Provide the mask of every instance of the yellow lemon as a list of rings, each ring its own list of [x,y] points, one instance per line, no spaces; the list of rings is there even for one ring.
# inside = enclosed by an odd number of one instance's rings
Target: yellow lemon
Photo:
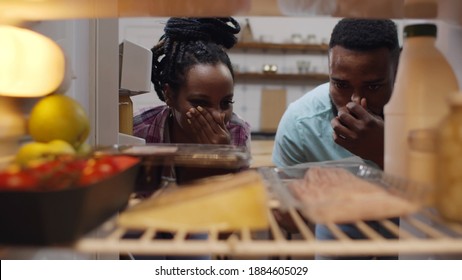
[[[47,144],[48,146],[49,153],[53,155],[75,155],[76,151],[71,144],[63,140],[57,139],[51,141]]]
[[[30,163],[34,161],[39,161],[46,159],[48,152],[48,145],[45,143],[34,142],[30,142],[25,144],[21,147],[16,155],[15,162],[22,166],[26,166]]]
[[[48,143],[34,142],[30,142],[25,144],[21,147],[16,155],[16,163],[22,166],[27,166],[46,161],[55,159],[58,155],[75,155],[76,153],[75,149],[68,143],[66,141],[57,139],[59,140],[53,140]]]
[[[58,139],[66,141],[75,148],[79,147],[88,137],[90,128],[90,123],[85,111],[77,101],[65,95],[50,95],[40,100],[33,108],[29,117],[28,124],[28,130],[33,139],[38,142],[49,142]]]

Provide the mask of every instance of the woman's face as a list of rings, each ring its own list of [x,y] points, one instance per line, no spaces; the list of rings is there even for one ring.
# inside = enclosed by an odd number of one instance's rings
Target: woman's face
[[[338,111],[345,107],[347,103],[352,101],[359,104],[361,99],[365,98],[367,102],[367,109],[377,115],[383,115],[383,108],[390,98],[393,88],[396,65],[389,50],[385,48],[369,51],[355,51],[346,49],[340,46],[334,46],[329,53],[330,95],[333,103]]]
[[[180,87],[179,92],[173,95],[167,91],[167,103],[174,111],[174,115],[177,122],[182,129],[187,135],[193,133],[186,114],[191,108],[196,108],[200,107],[208,111],[211,115],[217,119],[224,118],[224,123],[227,124],[231,117],[233,110],[233,96],[234,82],[230,70],[222,62],[215,65],[203,64],[198,64],[192,67],[186,74],[186,82],[184,86]]]

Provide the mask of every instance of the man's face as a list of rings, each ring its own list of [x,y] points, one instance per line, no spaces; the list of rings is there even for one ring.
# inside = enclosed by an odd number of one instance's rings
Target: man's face
[[[365,98],[367,103],[367,109],[376,115],[383,116],[383,107],[390,99],[393,88],[396,66],[391,54],[387,48],[382,48],[370,51],[357,51],[349,50],[340,46],[335,46],[329,52],[330,97],[333,104],[334,116],[340,110],[345,108],[346,104],[352,101],[360,104],[361,99]]]

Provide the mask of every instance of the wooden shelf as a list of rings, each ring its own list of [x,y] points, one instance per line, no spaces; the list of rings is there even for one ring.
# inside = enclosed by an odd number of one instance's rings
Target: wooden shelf
[[[238,82],[247,81],[264,80],[269,81],[267,80],[286,81],[317,81],[326,82],[329,80],[329,76],[327,74],[319,73],[294,74],[278,73],[267,73],[250,72],[246,73],[235,73],[235,77]]]
[[[231,50],[269,50],[290,51],[320,53],[327,53],[328,49],[328,44],[304,44],[286,43],[280,44],[282,43],[276,43],[254,42],[240,42],[234,46]]]
[[[328,44],[307,44],[285,43],[248,42],[240,42],[230,51],[240,52],[248,50],[260,53],[270,50],[282,51],[283,53],[292,52],[302,53],[304,52],[326,54],[328,50]],[[263,81],[268,82],[275,81],[279,82],[283,81],[296,82],[327,82],[329,79],[328,75],[323,73],[274,73],[252,72],[236,72],[235,77],[237,82],[254,81]]]

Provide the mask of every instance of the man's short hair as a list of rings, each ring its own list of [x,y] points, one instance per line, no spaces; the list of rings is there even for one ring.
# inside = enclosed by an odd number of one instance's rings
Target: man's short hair
[[[330,49],[338,45],[347,49],[357,51],[366,51],[373,50],[385,47],[390,50],[391,53],[398,54],[400,49],[396,24],[392,20],[386,19],[364,19],[344,18],[337,23],[332,32],[329,45],[329,49]]]

